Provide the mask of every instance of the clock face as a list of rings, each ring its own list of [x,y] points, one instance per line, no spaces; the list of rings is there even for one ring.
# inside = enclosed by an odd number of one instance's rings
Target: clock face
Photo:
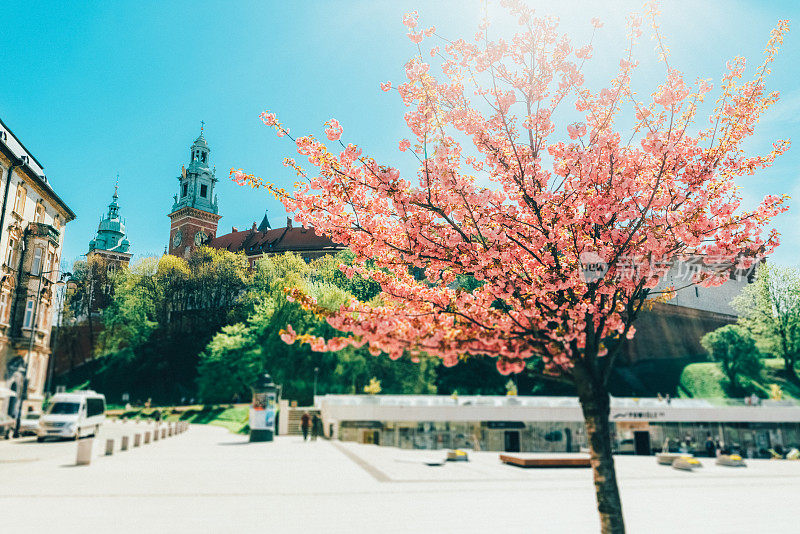
[[[182,233],[179,229],[173,236],[172,243],[174,248],[175,247],[179,247],[182,242]]]
[[[206,240],[208,236],[202,231],[198,231],[195,235],[194,241],[196,246],[200,246]]]

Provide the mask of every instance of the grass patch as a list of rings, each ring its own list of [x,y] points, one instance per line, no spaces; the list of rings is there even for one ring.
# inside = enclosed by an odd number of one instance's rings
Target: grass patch
[[[680,396],[685,397],[714,398],[723,398],[728,397],[727,390],[727,380],[718,363],[695,363],[686,366],[683,371],[680,378]]]
[[[249,432],[249,405],[195,405],[193,406],[159,407],[150,409],[138,408],[127,410],[111,410],[107,412],[109,416],[130,419],[153,420],[160,411],[162,421],[184,421],[193,424],[209,424],[223,427],[234,433],[245,434]]]
[[[680,397],[709,398],[729,398],[731,389],[728,381],[721,369],[721,364],[714,362],[687,364],[682,373],[680,379]],[[781,389],[783,399],[800,399],[800,386],[786,379],[784,371],[784,361],[780,359],[762,359],[763,368],[759,376],[753,377],[739,377],[739,381],[743,391],[746,395],[755,394],[762,398],[769,398],[772,384],[778,385]]]

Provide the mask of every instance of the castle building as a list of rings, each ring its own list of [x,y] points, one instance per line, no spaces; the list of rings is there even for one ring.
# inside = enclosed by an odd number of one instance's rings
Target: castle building
[[[129,251],[130,245],[126,235],[125,222],[120,215],[120,207],[118,201],[118,186],[115,186],[114,193],[106,215],[100,219],[96,235],[89,243],[89,250],[86,258],[101,257],[107,262],[111,270],[127,267],[132,255]]]
[[[241,231],[234,226],[229,234],[217,235],[220,217],[214,187],[216,180],[214,167],[210,167],[210,148],[202,132],[191,146],[189,168],[183,168],[179,179],[179,192],[174,197],[174,202],[169,216],[171,220],[169,254],[187,257],[192,249],[203,245],[245,254],[252,267],[257,259],[265,255],[295,252],[308,261],[327,254],[335,253],[345,248],[324,236],[319,236],[310,228],[294,227],[289,217],[284,228],[272,228],[266,214],[259,225],[253,222],[251,229]]]
[[[222,217],[218,213],[217,197],[214,193],[214,187],[217,180],[214,167],[210,167],[210,149],[203,135],[203,129],[190,148],[189,167],[182,167],[181,174],[178,178],[179,190],[175,196],[172,208],[168,216],[171,220],[168,253],[177,256],[188,257],[191,250],[204,244],[216,236],[218,220]]]
[[[286,227],[272,229],[266,214],[259,226],[254,221],[250,229],[241,231],[234,226],[230,233],[219,236],[209,242],[207,245],[215,248],[244,253],[252,267],[260,257],[291,252],[298,254],[307,262],[328,254],[334,254],[346,247],[334,242],[326,236],[318,236],[312,228],[294,227],[292,219],[287,217]]]
[[[42,404],[50,353],[50,328],[54,305],[54,287],[60,276],[59,268],[65,225],[75,218],[75,214],[55,192],[44,174],[42,166],[5,124],[0,121],[0,247],[2,270],[0,278],[0,410],[6,413],[16,413],[17,399],[27,378],[27,400],[22,408],[38,407]]]
[[[73,303],[72,307],[75,314],[68,326],[61,325],[59,321],[54,324],[52,336],[53,341],[52,372],[56,378],[93,359],[95,342],[104,328],[101,313],[113,300],[113,275],[117,270],[127,268],[131,260],[130,245],[126,233],[125,220],[121,217],[118,190],[116,185],[106,215],[101,216],[95,237],[90,241],[86,259],[86,276],[92,283],[83,285],[77,294],[72,293]]]

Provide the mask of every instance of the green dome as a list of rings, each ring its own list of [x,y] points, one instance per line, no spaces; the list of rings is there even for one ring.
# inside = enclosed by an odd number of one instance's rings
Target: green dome
[[[208,145],[206,140],[201,131],[201,133],[198,137],[194,142],[192,146],[192,148],[200,147],[203,148],[208,149]]]
[[[120,211],[118,200],[117,188],[115,186],[115,191],[111,202],[108,207],[108,212],[105,217],[101,218],[95,238],[89,242],[89,251],[98,250],[103,250],[127,253],[129,249],[130,244],[126,237],[124,220],[120,217]]]

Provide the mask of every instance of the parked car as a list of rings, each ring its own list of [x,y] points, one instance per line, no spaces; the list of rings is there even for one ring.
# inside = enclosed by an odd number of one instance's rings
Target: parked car
[[[40,421],[41,414],[34,411],[30,411],[25,413],[20,423],[20,435],[38,435],[39,419]]]
[[[60,393],[53,396],[46,412],[39,420],[37,435],[37,441],[41,442],[50,437],[57,438],[77,439],[84,436],[93,436],[98,433],[102,424],[105,420],[106,403],[103,395],[90,390],[67,393]]]

